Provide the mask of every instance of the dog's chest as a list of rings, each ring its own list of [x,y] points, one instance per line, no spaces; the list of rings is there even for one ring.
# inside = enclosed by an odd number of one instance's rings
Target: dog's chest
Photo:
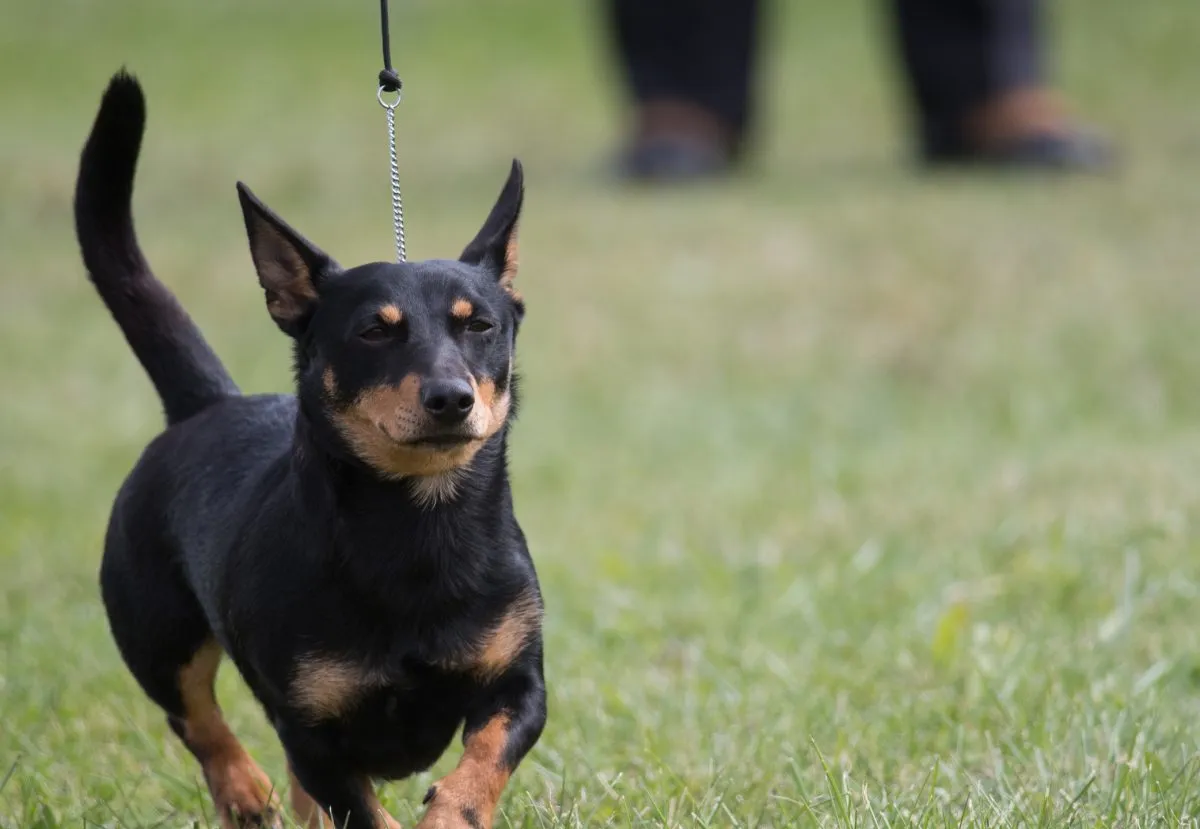
[[[539,633],[541,604],[533,587],[511,599],[474,603],[473,610],[482,605],[488,610],[446,618],[406,620],[372,628],[350,613],[342,613],[337,644],[298,654],[289,673],[288,699],[298,724],[327,743],[324,749],[356,768],[380,777],[399,778],[428,767],[445,751],[472,702],[493,681],[499,677]]]
[[[341,717],[378,697],[383,700],[383,712],[393,716],[406,698],[431,689],[440,693],[452,689],[477,689],[499,678],[540,633],[541,603],[535,588],[527,586],[513,598],[476,603],[488,608],[482,612],[405,620],[401,623],[372,626],[343,613],[335,644],[296,654],[291,666],[288,693],[292,705],[312,721]]]
[[[320,665],[309,663],[299,669],[293,687],[295,705],[308,732],[327,743],[323,750],[353,768],[381,777],[400,778],[429,767],[446,750],[469,705],[474,686],[462,677],[420,664],[383,670],[366,668],[360,664],[327,662]]]

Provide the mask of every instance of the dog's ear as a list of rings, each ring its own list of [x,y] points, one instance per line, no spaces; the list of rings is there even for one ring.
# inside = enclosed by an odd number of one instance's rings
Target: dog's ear
[[[252,256],[260,283],[265,292],[268,311],[279,328],[294,338],[302,332],[317,303],[321,282],[341,269],[336,262],[297,232],[266,206],[243,183],[238,182],[237,187]]]
[[[517,227],[524,195],[522,164],[514,158],[510,173],[497,201],[476,237],[464,250],[459,261],[473,265],[481,265],[493,271],[497,280],[506,291],[514,293],[513,284],[518,266]]]

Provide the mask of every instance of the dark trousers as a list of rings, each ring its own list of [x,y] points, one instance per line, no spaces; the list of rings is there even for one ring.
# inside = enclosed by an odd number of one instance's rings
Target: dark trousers
[[[1042,80],[1038,0],[889,0],[890,15],[924,147],[931,150],[951,149],[962,140],[961,126],[969,112],[1002,91],[1038,84]],[[717,115],[740,136],[752,119],[761,0],[607,0],[611,29],[628,86],[637,102],[667,99],[697,104]]]

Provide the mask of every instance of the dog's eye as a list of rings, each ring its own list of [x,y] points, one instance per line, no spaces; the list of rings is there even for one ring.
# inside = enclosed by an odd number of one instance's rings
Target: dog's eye
[[[492,323],[482,319],[474,319],[469,322],[466,327],[467,331],[474,333],[482,333],[490,330],[494,327]]]
[[[359,333],[360,339],[369,342],[380,342],[390,337],[390,332],[384,327],[380,325],[374,325],[365,329]]]

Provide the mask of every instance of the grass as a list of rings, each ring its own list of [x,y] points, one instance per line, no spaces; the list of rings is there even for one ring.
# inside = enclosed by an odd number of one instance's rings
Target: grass
[[[903,115],[874,3],[776,4],[762,147],[744,178],[675,194],[620,189],[603,180],[598,164],[617,136],[620,112],[591,6],[545,0],[395,3],[397,64],[408,86],[398,117],[412,257],[454,255],[482,221],[514,154],[525,160],[529,184],[520,282],[531,307],[520,350],[527,396],[514,442],[515,495],[546,592],[551,725],[509,787],[497,827],[720,827],[1194,826],[1200,810],[1200,625],[1200,372],[1197,222],[1200,215],[1200,76],[1193,71],[1200,12],[1191,1],[1068,0],[1057,5],[1057,73],[1076,107],[1116,136],[1127,158],[1117,177],[1063,181],[915,174],[904,161]],[[247,255],[232,183],[239,178],[344,263],[386,258],[390,249],[383,116],[374,100],[377,25],[371,3],[0,2],[0,354],[0,827],[179,827],[214,823],[198,771],[123,668],[106,628],[95,580],[106,513],[118,483],[160,422],[154,394],[82,275],[68,215],[76,158],[107,76],[125,62],[146,82],[151,114],[135,209],[147,252],[249,391],[287,388],[287,346],[266,317]],[[219,688],[233,725],[276,781],[284,779],[281,752],[248,694],[229,670]],[[455,762],[453,751],[430,774],[386,787],[384,801],[409,826],[429,780]]]

